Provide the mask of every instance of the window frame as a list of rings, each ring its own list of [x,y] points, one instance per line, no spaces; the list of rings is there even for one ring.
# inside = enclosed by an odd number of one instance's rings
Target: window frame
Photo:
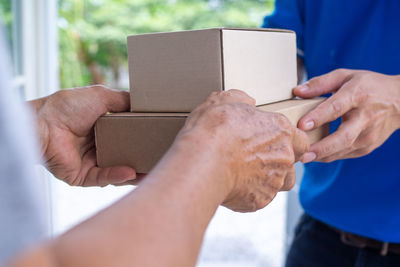
[[[58,38],[57,33],[58,29],[57,25],[58,13],[58,1],[36,0],[12,0],[12,12],[13,16],[12,27],[12,36],[13,74],[12,83],[13,89],[18,90],[22,99],[26,100],[30,100],[45,96],[59,90],[58,59]],[[38,165],[36,169],[39,180],[41,184],[46,198],[46,208],[47,219],[49,227],[48,232],[49,237],[53,234],[53,212],[52,181],[53,177],[45,168]]]

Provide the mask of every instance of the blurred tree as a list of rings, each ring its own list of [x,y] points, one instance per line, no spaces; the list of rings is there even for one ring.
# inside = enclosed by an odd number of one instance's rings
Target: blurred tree
[[[127,63],[126,46],[126,36],[133,34],[207,28],[224,26],[229,27],[256,27],[260,25],[262,17],[273,9],[273,0],[59,0],[60,76],[62,88],[77,86],[90,83],[108,83],[114,87],[118,87],[122,68],[126,68]],[[110,81],[106,81],[106,73],[111,73]]]
[[[12,41],[12,20],[13,16],[12,11],[12,5],[11,0],[0,0],[0,22],[5,26],[10,42]]]

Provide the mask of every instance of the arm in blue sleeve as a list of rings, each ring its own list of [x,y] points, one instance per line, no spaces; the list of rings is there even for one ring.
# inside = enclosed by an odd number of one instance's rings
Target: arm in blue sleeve
[[[273,13],[265,17],[262,27],[265,28],[277,28],[288,29],[292,30],[296,32],[297,38],[298,56],[302,58],[303,57],[304,43],[303,31],[304,31],[304,0],[276,0],[275,9]]]

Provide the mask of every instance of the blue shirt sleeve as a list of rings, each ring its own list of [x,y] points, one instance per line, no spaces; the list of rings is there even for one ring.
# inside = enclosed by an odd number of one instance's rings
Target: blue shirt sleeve
[[[277,28],[288,29],[292,30],[296,32],[297,45],[298,51],[298,56],[303,58],[304,54],[304,39],[303,35],[304,19],[304,0],[276,0],[274,13],[265,17],[262,27],[265,28]]]

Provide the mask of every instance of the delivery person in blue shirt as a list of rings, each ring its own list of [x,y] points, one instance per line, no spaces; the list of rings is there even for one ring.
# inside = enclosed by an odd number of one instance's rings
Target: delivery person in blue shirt
[[[400,174],[399,170],[400,132],[400,86],[400,0],[360,0],[356,1],[340,0],[329,1],[297,0],[277,0],[275,12],[266,18],[263,27],[292,29],[297,33],[298,59],[303,65],[310,80],[294,89],[295,94],[303,98],[308,98],[332,93],[328,100],[302,118],[298,126],[302,129],[308,131],[331,121],[331,135],[311,146],[309,152],[304,155],[305,172],[300,191],[300,200],[305,212],[296,230],[296,235],[289,253],[286,266],[305,266],[309,267],[320,266],[400,266]]]

